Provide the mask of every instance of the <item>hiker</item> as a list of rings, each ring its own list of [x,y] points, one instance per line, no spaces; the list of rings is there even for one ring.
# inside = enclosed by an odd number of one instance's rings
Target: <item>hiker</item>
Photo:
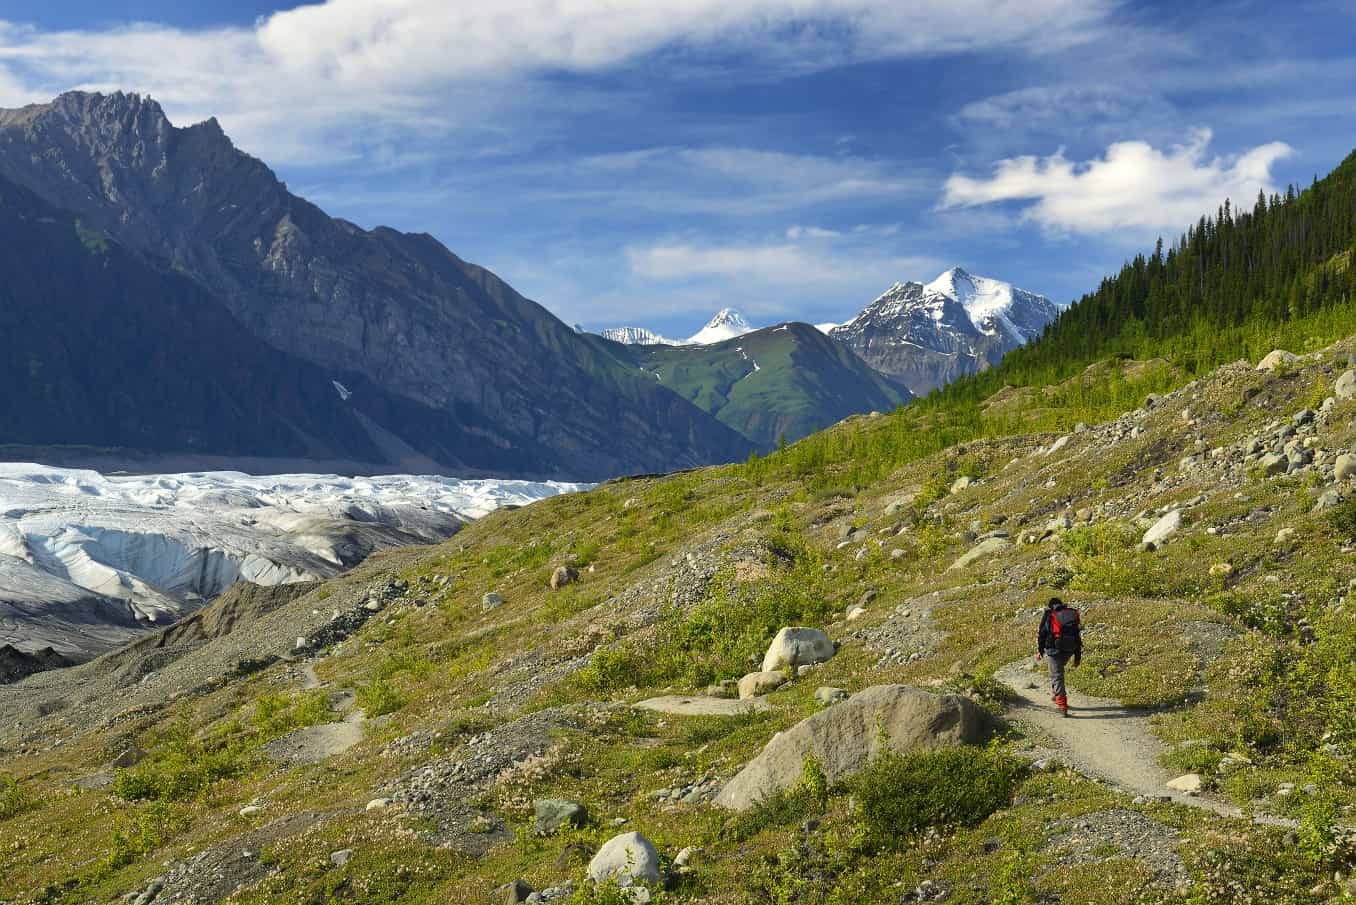
[[[1066,606],[1060,598],[1051,597],[1040,622],[1036,660],[1047,659],[1054,703],[1064,716],[1068,716],[1067,690],[1065,682],[1065,668],[1071,657],[1074,668],[1080,666],[1082,649],[1080,616],[1076,609]]]

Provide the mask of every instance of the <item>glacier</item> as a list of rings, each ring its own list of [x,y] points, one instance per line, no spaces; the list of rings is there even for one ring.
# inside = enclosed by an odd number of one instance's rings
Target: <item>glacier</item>
[[[259,476],[230,472],[147,475],[111,474],[22,463],[0,463],[0,642],[28,652],[45,648],[84,659],[190,614],[238,580],[273,585],[323,579],[349,569],[377,549],[445,540],[467,522],[504,506],[521,505],[588,486],[565,483],[401,475],[365,477],[302,474]]]

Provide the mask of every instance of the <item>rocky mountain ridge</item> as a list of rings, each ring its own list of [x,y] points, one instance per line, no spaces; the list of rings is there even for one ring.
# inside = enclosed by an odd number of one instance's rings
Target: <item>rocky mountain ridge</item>
[[[1014,287],[1002,281],[972,275],[958,267],[946,271],[930,283],[895,283],[852,320],[830,329],[830,335],[849,346],[871,366],[907,385],[918,396],[935,388],[998,363],[1006,353],[1039,337],[1042,331],[1058,314],[1059,308],[1044,297]]]
[[[72,92],[46,104],[0,112],[0,176],[72,220],[87,249],[116,244],[195,283],[253,340],[326,377],[320,385],[357,410],[378,465],[395,457],[435,462],[442,467],[593,479],[635,470],[653,471],[738,458],[747,448],[740,438],[680,399],[638,376],[613,356],[604,342],[574,332],[489,272],[457,257],[430,237],[380,228],[368,231],[334,218],[289,191],[262,162],[236,150],[215,120],[176,129],[155,101],[134,95]],[[196,451],[257,456],[261,449],[218,448]],[[108,444],[104,437],[89,437],[85,444]],[[150,329],[172,329],[168,318]],[[97,303],[98,285],[85,292]]]

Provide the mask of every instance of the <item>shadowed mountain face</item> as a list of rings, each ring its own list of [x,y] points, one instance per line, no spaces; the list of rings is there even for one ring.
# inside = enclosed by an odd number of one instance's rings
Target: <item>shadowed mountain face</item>
[[[750,447],[737,433],[634,369],[603,340],[577,333],[489,272],[458,258],[429,236],[358,228],[291,194],[263,163],[236,150],[214,120],[183,129],[172,126],[156,102],[132,95],[70,93],[47,104],[0,112],[0,177],[32,194],[21,202],[29,217],[57,222],[33,237],[26,252],[39,262],[20,291],[32,318],[11,342],[33,344],[76,361],[110,351],[88,319],[144,309],[135,333],[164,355],[121,362],[132,394],[164,396],[158,409],[137,404],[137,430],[83,430],[79,424],[0,438],[8,443],[122,445],[163,452],[346,459],[388,469],[421,462],[423,467],[597,479],[628,471],[664,470],[738,458]],[[263,418],[307,422],[228,437],[159,424],[160,413],[198,406],[207,422],[224,406],[219,398],[176,397],[175,386],[195,369],[207,381],[227,381],[221,369],[237,372],[236,407],[270,409]],[[66,407],[98,409],[100,388],[64,377]],[[29,370],[61,375],[69,365],[34,351]],[[78,335],[40,338],[33,330],[61,328],[53,319],[72,321]],[[79,299],[74,312],[49,311],[56,296]],[[266,381],[246,373],[255,359],[273,369]],[[9,207],[0,214],[10,232],[21,229]],[[18,410],[0,414],[23,422]]]

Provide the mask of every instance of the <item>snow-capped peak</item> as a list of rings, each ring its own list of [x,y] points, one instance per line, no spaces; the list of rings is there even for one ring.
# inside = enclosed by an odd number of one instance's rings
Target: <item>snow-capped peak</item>
[[[717,343],[752,332],[754,329],[737,309],[725,308],[718,312],[703,329],[689,339],[689,343],[703,345]]]

